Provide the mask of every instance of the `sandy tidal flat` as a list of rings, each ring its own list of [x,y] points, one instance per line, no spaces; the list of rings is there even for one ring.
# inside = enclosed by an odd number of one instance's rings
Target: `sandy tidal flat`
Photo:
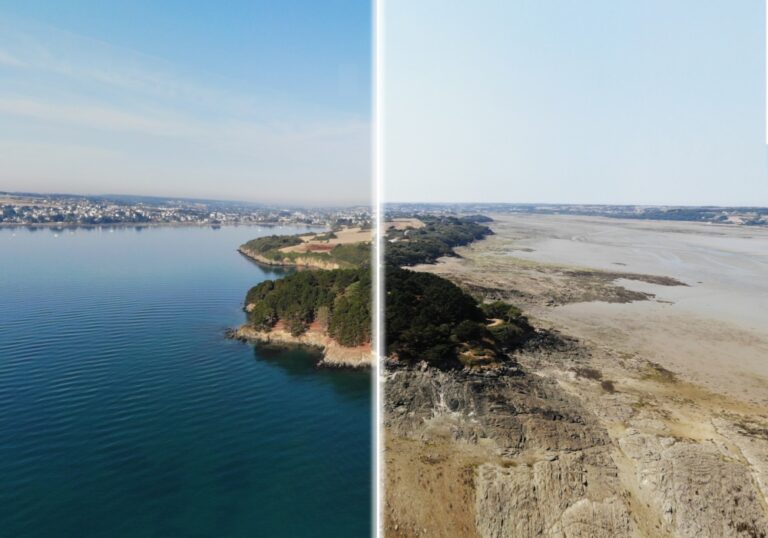
[[[542,321],[573,336],[628,353],[637,354],[711,390],[756,403],[768,403],[768,229],[693,223],[624,220],[595,217],[532,215],[495,215],[492,225],[495,235],[458,251],[464,260],[452,260],[435,267],[435,272],[466,273],[462,279],[466,284],[514,289],[518,296],[509,297]],[[659,285],[638,278],[644,275],[672,278],[686,285]],[[647,300],[621,300],[626,291],[646,294]]]
[[[711,389],[754,402],[768,403],[768,229],[692,223],[670,223],[654,221],[633,221],[599,218],[537,217],[505,217],[500,224],[515,231],[523,227],[532,231],[531,237],[518,243],[531,251],[512,252],[514,256],[531,261],[667,276],[683,281],[687,286],[663,286],[622,279],[614,281],[625,288],[655,294],[652,300],[625,303],[587,302],[570,304],[536,312],[577,336],[608,343],[626,352],[634,352]]]

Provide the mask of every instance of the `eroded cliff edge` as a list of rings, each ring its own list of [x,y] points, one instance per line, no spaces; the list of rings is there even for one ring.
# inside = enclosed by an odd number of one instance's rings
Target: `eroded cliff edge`
[[[247,324],[230,331],[228,336],[243,341],[263,345],[275,345],[281,347],[299,346],[318,349],[323,356],[318,366],[332,367],[366,368],[371,366],[373,361],[370,343],[363,344],[358,346],[343,346],[323,332],[311,329],[300,335],[295,336],[283,328],[278,328],[267,331],[260,331]]]
[[[253,250],[244,245],[238,248],[238,252],[262,265],[284,267],[295,267],[313,269],[327,270],[340,269],[340,264],[334,261],[322,259],[315,257],[301,256],[287,257],[276,257],[270,258]]]

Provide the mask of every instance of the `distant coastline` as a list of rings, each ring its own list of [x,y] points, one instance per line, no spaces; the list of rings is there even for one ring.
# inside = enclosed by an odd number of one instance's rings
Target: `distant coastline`
[[[319,226],[362,225],[370,222],[370,209],[366,206],[354,206],[330,208],[317,208],[243,202],[176,198],[166,198],[120,195],[77,195],[0,192],[0,226],[38,226],[51,227],[131,225],[135,226],[160,225],[297,225]]]
[[[85,229],[106,228],[138,228],[171,227],[175,228],[186,227],[200,228],[205,227],[217,228],[224,227],[256,227],[260,226],[267,227],[290,226],[294,227],[301,226],[305,226],[311,228],[317,226],[308,224],[302,225],[290,223],[289,224],[278,222],[244,222],[242,223],[230,222],[218,224],[197,222],[158,222],[136,223],[125,222],[89,224],[85,223],[8,223],[0,222],[0,228],[12,229],[16,228],[67,229],[76,229],[81,228]]]
[[[523,203],[389,203],[385,205],[387,213],[392,216],[409,216],[415,214],[442,216],[454,214],[543,215],[602,217],[614,219],[709,223],[731,226],[763,227],[768,226],[768,207],[760,206],[684,206],[662,205],[613,205],[591,204]]]

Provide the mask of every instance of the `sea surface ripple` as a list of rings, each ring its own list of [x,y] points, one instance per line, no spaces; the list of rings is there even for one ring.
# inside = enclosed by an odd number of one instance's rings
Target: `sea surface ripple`
[[[258,235],[297,231],[241,227],[185,228],[43,230],[0,229],[0,431],[0,535],[18,537],[139,537],[366,536],[370,534],[370,379],[367,373],[316,370],[313,357],[301,352],[267,353],[223,337],[226,328],[243,322],[242,298],[249,287],[267,278],[279,278],[281,273],[260,268],[234,251],[239,244]]]

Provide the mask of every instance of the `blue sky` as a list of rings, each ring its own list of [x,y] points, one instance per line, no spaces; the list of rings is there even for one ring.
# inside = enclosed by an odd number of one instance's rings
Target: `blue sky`
[[[370,199],[370,7],[368,2],[291,0],[277,2],[249,1],[216,2],[76,1],[0,2],[0,190],[156,194],[318,204],[361,203]]]
[[[387,201],[472,201],[659,204],[768,204],[768,154],[765,143],[765,22],[763,1],[693,0],[591,0],[585,1],[479,0],[475,2],[391,1],[385,7],[384,134]]]

